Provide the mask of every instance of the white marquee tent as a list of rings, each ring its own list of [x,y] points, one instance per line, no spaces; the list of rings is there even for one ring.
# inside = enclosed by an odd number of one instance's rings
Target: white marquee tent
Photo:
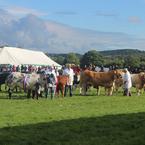
[[[47,65],[51,66],[53,65],[59,67],[60,67],[60,65],[51,59],[42,52],[40,51],[36,51],[28,50],[20,48],[12,47],[2,47],[4,48],[0,48],[0,64],[4,64],[19,65],[30,65],[28,64],[35,65]]]

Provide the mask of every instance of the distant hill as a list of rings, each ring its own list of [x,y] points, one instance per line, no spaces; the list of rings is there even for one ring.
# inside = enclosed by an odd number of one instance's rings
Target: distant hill
[[[124,56],[122,57],[134,55],[139,56],[145,56],[145,51],[138,50],[136,49],[137,50],[131,49],[121,49],[119,50],[110,50],[102,51],[98,51],[101,55],[105,57],[106,56],[107,57],[108,56],[112,57],[113,56],[117,57],[118,56]],[[59,56],[66,57],[67,55],[68,54],[64,53],[60,54],[62,53],[58,54],[49,53],[47,54],[51,57],[55,57]],[[76,54],[78,57],[82,57],[82,54],[80,54],[76,53]]]
[[[114,50],[102,51],[98,52],[104,56],[130,56],[128,55],[132,56],[130,55],[137,55],[135,56],[139,55],[137,56],[143,56],[144,55],[145,57],[145,51],[138,50],[136,49],[137,50],[131,49],[124,49],[120,50]]]
[[[145,50],[145,39],[142,39],[136,38],[127,34],[118,32],[113,33],[111,32],[103,32],[85,29],[83,29],[77,28],[56,22],[49,20],[45,20],[38,17],[34,15],[30,14],[22,18],[18,18],[14,16],[6,11],[2,9],[0,9],[0,45],[6,45],[20,47],[35,50],[40,50],[44,52],[53,53],[66,53],[73,52],[83,54],[88,51],[93,49],[99,51],[105,50],[122,49],[134,49]]]

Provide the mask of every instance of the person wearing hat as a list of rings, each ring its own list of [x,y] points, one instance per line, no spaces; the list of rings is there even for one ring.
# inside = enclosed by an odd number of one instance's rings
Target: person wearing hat
[[[123,81],[124,95],[125,96],[131,96],[131,92],[130,89],[132,86],[131,76],[130,73],[126,67],[124,70]]]

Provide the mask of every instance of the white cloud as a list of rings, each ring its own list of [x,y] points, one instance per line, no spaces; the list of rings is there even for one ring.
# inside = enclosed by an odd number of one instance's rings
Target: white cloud
[[[35,9],[26,8],[17,6],[12,6],[10,7],[5,7],[5,11],[6,10],[11,13],[18,16],[22,16],[28,14],[32,14],[38,16],[44,16],[49,15],[47,13],[39,11]]]

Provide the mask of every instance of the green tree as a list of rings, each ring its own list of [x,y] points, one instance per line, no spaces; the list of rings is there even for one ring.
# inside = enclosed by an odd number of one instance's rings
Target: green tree
[[[64,65],[65,57],[61,56],[57,56],[56,58],[56,62],[60,64],[60,65]]]
[[[80,61],[78,56],[74,53],[68,53],[64,61],[66,63],[73,64],[77,65],[80,64]]]
[[[124,58],[120,56],[106,56],[104,59],[104,64],[105,66],[116,65],[120,67],[123,67],[124,63]]]
[[[82,59],[81,60],[81,67],[85,67],[83,66],[87,65],[85,66],[94,65],[100,66],[104,64],[104,60],[102,55],[100,54],[95,50],[90,50],[92,51],[89,51],[83,55]]]
[[[134,67],[139,67],[140,65],[140,57],[131,55],[132,56],[129,56],[125,57],[124,62],[124,66],[127,67],[129,66]]]

